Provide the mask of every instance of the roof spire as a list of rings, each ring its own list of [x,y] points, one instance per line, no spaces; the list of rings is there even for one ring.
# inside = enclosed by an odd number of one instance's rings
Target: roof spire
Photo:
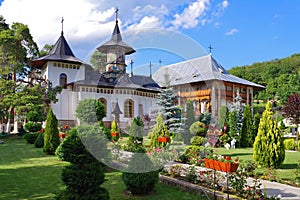
[[[150,69],[150,78],[152,78],[152,66],[153,66],[151,62],[151,60],[149,65]]]
[[[61,35],[63,35],[63,26],[64,18],[62,17],[61,21],[62,27],[61,31]]]

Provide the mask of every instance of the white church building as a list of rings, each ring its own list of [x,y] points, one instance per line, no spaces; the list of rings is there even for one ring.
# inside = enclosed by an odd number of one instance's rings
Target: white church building
[[[48,55],[32,61],[31,65],[36,68],[40,69],[42,77],[52,82],[52,87],[59,86],[63,88],[61,93],[57,95],[58,102],[51,105],[54,112],[61,126],[66,124],[72,126],[78,124],[75,111],[79,101],[89,98],[97,99],[104,104],[106,115],[103,119],[104,124],[109,127],[112,120],[118,115],[119,127],[127,127],[134,117],[150,116],[157,111],[157,97],[160,87],[150,76],[135,75],[126,73],[126,69],[125,56],[134,53],[134,49],[125,43],[122,39],[118,23],[118,19],[116,19],[115,26],[110,40],[96,49],[107,56],[107,63],[105,71],[101,73],[93,69],[93,67],[77,58],[73,53],[64,36],[63,32]]]

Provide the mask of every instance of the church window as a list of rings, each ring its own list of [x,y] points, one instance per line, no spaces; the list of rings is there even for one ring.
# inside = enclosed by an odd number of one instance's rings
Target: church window
[[[126,101],[125,99],[124,106],[124,117],[131,118],[133,118],[134,114],[134,104],[133,100],[129,99],[127,99]]]
[[[59,80],[59,84],[62,88],[66,88],[67,84],[67,75],[63,73],[61,75],[60,73]]]
[[[56,61],[55,63],[54,61],[53,66],[56,67],[57,65]]]
[[[102,98],[98,99],[103,105],[104,106],[105,116],[107,116],[107,100],[105,98]]]

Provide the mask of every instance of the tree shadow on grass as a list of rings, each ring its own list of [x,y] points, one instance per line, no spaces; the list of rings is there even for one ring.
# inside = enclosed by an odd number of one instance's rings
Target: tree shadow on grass
[[[297,167],[297,163],[292,163],[294,164],[282,164],[280,167],[280,169],[296,169]]]
[[[0,199],[12,200],[13,199],[43,199],[47,200],[54,199],[55,194],[58,192],[63,185],[60,179],[62,169],[65,165],[56,164],[52,164],[54,165],[42,166],[27,167],[12,169],[4,169],[0,170],[0,178],[1,182],[0,193]]]

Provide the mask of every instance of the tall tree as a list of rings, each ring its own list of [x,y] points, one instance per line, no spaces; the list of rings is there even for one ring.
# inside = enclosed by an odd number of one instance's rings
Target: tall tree
[[[254,145],[254,149],[253,158],[256,163],[263,166],[271,168],[278,168],[283,162],[285,158],[285,151],[283,142],[277,122],[273,118],[272,105],[269,101],[266,105],[266,109],[263,113],[259,126],[258,133],[255,139]]]
[[[51,108],[50,109],[47,116],[45,132],[44,133],[44,144],[43,151],[48,154],[53,155],[54,155],[56,150],[60,143],[59,137],[58,122],[56,117],[53,112]]]
[[[241,134],[240,143],[241,147],[251,147],[254,141],[252,140],[253,136],[253,123],[251,109],[249,105],[246,105],[244,108],[242,123]]]
[[[105,71],[107,63],[107,59],[106,54],[104,54],[98,51],[95,51],[93,55],[91,56],[90,61],[96,71],[100,71],[98,72],[103,73]]]
[[[184,136],[184,140],[185,144],[189,144],[190,142],[191,135],[190,134],[189,129],[192,124],[196,121],[194,109],[193,101],[189,100],[187,100],[186,105],[186,109],[185,124],[186,128],[183,138]]]
[[[299,147],[298,142],[299,142],[298,139],[299,132],[298,134],[298,129],[300,122],[300,97],[297,92],[296,94],[291,95],[287,100],[284,106],[284,113],[285,117],[289,119],[292,123],[296,125],[296,147],[297,151],[299,150],[298,147]]]

